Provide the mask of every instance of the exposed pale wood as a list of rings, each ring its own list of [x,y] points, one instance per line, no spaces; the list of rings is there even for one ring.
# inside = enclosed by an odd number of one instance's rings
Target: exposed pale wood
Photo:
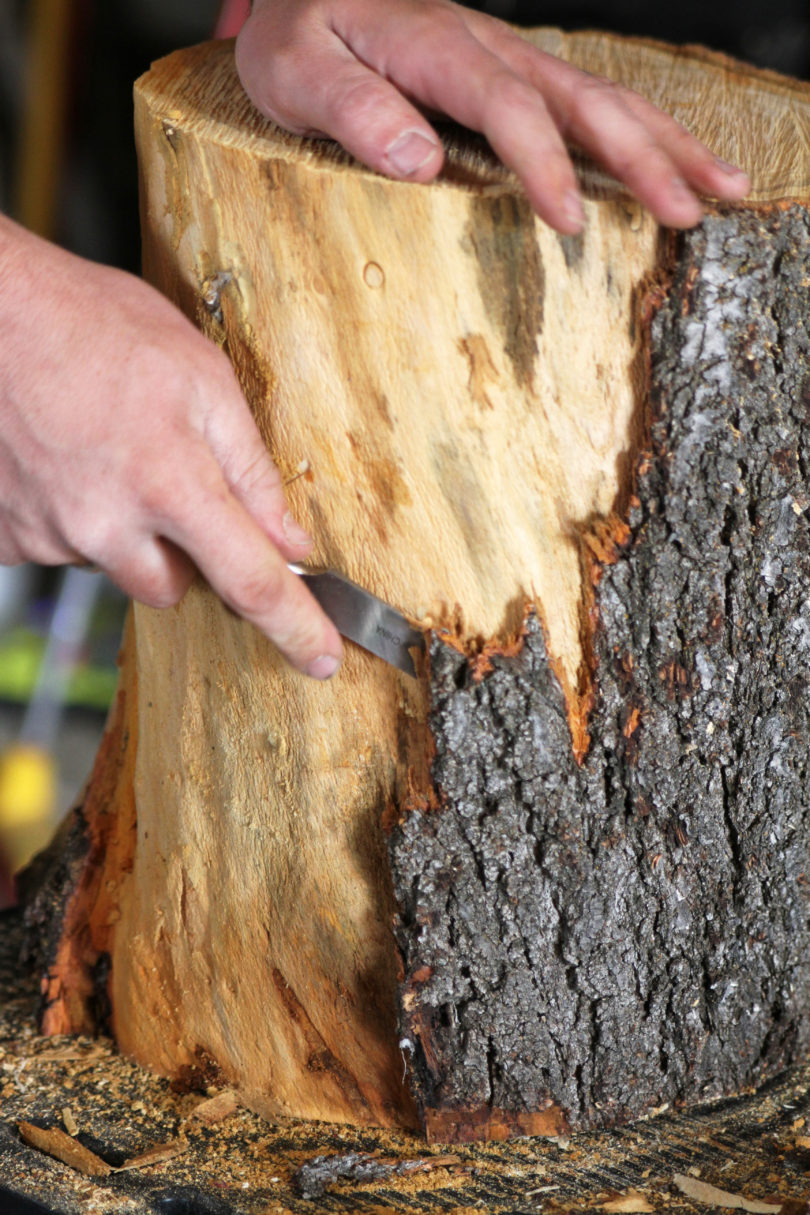
[[[640,299],[665,260],[666,242],[647,213],[585,166],[588,226],[582,239],[561,239],[532,217],[519,189],[481,146],[448,134],[448,168],[441,182],[428,188],[389,182],[355,165],[332,146],[282,135],[251,109],[238,84],[229,46],[184,51],[157,64],[137,86],[136,117],[142,167],[145,272],[230,354],[298,517],[318,538],[314,561],[333,565],[473,654],[513,643],[529,607],[536,609],[564,696],[575,755],[585,754],[591,688],[590,581],[583,577],[583,547],[605,554],[622,530],[644,425],[646,371]],[[96,848],[71,900],[47,991],[51,1029],[88,1024],[89,968],[109,953],[113,1029],[122,1048],[153,1068],[191,1080],[222,1078],[254,1109],[357,1122],[412,1125],[414,1112],[396,1034],[396,963],[390,929],[395,910],[382,825],[433,796],[426,680],[411,681],[350,646],[340,675],[324,687],[290,671],[265,641],[198,584],[179,607],[162,613],[137,607],[126,659],[125,711],[98,766],[84,811],[93,841],[118,840],[118,856]],[[659,92],[727,157],[752,170],[759,200],[807,191],[808,90],[702,53],[687,58],[647,44],[547,31],[535,35],[556,52]],[[495,1110],[481,1133],[561,1129],[554,1107],[516,1118]]]

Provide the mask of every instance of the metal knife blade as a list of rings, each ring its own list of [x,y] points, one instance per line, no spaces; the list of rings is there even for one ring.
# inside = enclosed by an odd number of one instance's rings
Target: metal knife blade
[[[341,574],[326,568],[289,564],[290,570],[301,577],[309,590],[342,635],[407,674],[416,676],[411,649],[424,650],[424,638],[399,611]]]

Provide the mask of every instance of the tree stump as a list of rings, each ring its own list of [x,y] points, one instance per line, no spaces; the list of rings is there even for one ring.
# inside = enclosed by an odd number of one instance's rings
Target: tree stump
[[[29,915],[52,923],[43,980],[45,1029],[85,1032],[107,1019],[123,1052],[187,1084],[222,1079],[260,1113],[423,1128],[436,1140],[550,1132],[621,1122],[659,1107],[741,1090],[808,1054],[810,1035],[810,552],[808,542],[810,88],[708,54],[601,36],[533,32],[546,48],[643,90],[753,176],[752,206],[712,211],[695,233],[669,234],[592,165],[582,163],[588,227],[580,238],[561,238],[535,219],[518,186],[475,137],[449,128],[447,170],[429,188],[388,181],[356,165],[330,142],[293,139],[259,118],[239,88],[230,45],[206,45],[161,60],[136,86],[136,119],[142,170],[145,274],[229,353],[298,516],[317,538],[316,562],[337,568],[402,610],[427,633],[428,657],[413,680],[348,644],[342,671],[326,686],[292,672],[259,634],[229,613],[201,582],[176,610],[135,609],[124,644],[119,699],[84,800],[65,829],[58,863]]]

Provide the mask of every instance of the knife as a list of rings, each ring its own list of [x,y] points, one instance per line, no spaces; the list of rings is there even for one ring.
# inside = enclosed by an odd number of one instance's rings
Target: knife
[[[329,569],[303,565],[289,564],[289,569],[303,579],[307,588],[343,636],[412,677],[417,676],[411,650],[424,650],[424,638],[399,611],[341,574]]]

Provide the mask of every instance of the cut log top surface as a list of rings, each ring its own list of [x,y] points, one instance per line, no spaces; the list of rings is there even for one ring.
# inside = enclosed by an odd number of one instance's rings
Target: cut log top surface
[[[723,159],[746,168],[752,179],[751,202],[805,197],[810,193],[810,85],[759,69],[697,46],[675,48],[649,40],[620,38],[593,32],[565,33],[559,29],[545,28],[519,31],[541,49],[578,66],[632,88],[675,117]],[[240,87],[229,42],[223,42],[216,53],[210,43],[182,50],[158,62],[139,84],[154,111],[182,120],[184,128],[236,147],[249,144],[253,155],[260,155],[264,143],[268,154],[306,160],[334,171],[338,166],[356,166],[356,162],[333,141],[302,139],[284,132],[261,116]],[[441,180],[463,188],[515,188],[515,178],[490,152],[485,142],[463,131],[444,128],[447,162]],[[584,188],[617,191],[617,183],[588,161],[580,164]]]

